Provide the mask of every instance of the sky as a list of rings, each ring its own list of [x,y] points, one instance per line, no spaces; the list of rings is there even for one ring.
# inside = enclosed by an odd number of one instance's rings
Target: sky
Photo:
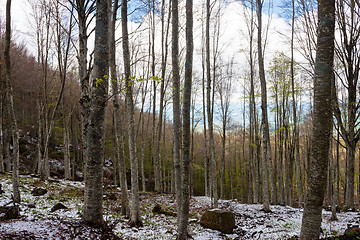
[[[248,70],[245,50],[248,46],[247,37],[247,30],[243,15],[244,9],[239,2],[231,2],[223,10],[223,15],[221,21],[221,33],[220,44],[223,52],[222,57],[223,61],[229,61],[232,57],[236,64],[234,73],[237,84],[233,84],[234,92],[231,100],[233,107],[232,117],[238,122],[242,121],[242,109],[243,100],[242,79]],[[289,45],[284,35],[289,36],[290,27],[285,18],[281,18],[283,10],[281,7],[283,0],[273,0],[273,13],[271,18],[265,54],[265,62],[266,66],[276,52],[281,51],[289,52]],[[36,56],[36,50],[33,37],[31,23],[31,8],[28,1],[18,0],[12,0],[12,25],[14,38],[28,46],[30,52]],[[201,67],[201,57],[199,53],[201,46],[201,25],[201,8],[198,1],[194,1],[194,74],[200,79]],[[6,0],[0,0],[0,15],[1,19],[5,19],[5,6]],[[137,29],[139,22],[129,22],[129,33]],[[264,8],[263,19],[264,26],[268,22],[269,18]],[[145,43],[148,38],[140,36],[138,41]],[[93,45],[93,35],[89,40],[89,48],[91,49]],[[159,31],[157,39],[158,43],[157,45],[159,49],[160,43],[160,32]],[[121,34],[119,26],[116,34],[119,38]],[[264,6],[268,5],[268,0],[265,0]],[[183,6],[178,9],[183,12]],[[118,59],[121,53],[119,48]],[[157,27],[158,32],[161,27]]]

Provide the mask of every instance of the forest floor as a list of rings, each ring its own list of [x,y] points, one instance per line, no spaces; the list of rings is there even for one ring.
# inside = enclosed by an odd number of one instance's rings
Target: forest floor
[[[82,182],[53,179],[45,181],[26,175],[20,175],[22,203],[20,205],[20,219],[0,221],[0,239],[175,239],[176,229],[176,217],[153,213],[152,210],[155,205],[160,204],[175,212],[176,206],[175,196],[171,194],[142,193],[140,197],[143,226],[138,228],[129,227],[128,220],[119,215],[120,203],[120,190],[115,187],[107,187],[104,192],[104,218],[107,224],[107,228],[101,229],[89,227],[81,222],[81,214],[83,206],[83,198],[84,186]],[[224,234],[218,231],[203,228],[199,225],[199,220],[203,212],[211,207],[211,200],[207,197],[192,197],[190,203],[189,235],[194,239],[296,239],[300,232],[302,209],[285,206],[272,205],[270,213],[263,213],[261,204],[241,204],[235,201],[227,200],[219,200],[219,207],[233,212],[236,217],[236,227],[233,234]],[[321,237],[326,238],[342,234],[349,225],[359,225],[360,219],[360,212],[337,213],[338,221],[330,221],[331,212],[323,210],[322,232]],[[4,193],[0,194],[0,206],[11,205],[11,193],[12,189],[11,178],[10,174],[0,174],[0,180]],[[43,196],[32,196],[31,191],[36,187],[42,187],[49,191]],[[60,202],[68,208],[51,212],[52,206]]]

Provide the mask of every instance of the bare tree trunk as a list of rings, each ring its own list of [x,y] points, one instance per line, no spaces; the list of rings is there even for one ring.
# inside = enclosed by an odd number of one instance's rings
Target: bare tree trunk
[[[360,139],[360,132],[357,128],[357,121],[360,116],[359,112],[358,87],[358,83],[360,68],[360,61],[359,57],[360,51],[358,46],[360,42],[359,35],[359,29],[358,24],[360,17],[358,13],[360,8],[360,2],[352,0],[342,0],[340,1],[336,1],[336,11],[338,31],[340,37],[335,39],[336,43],[336,47],[335,51],[340,64],[339,69],[340,72],[335,71],[337,76],[345,91],[342,95],[346,97],[342,103],[337,100],[336,94],[334,91],[334,96],[336,100],[335,109],[335,116],[343,139],[346,145],[346,190],[344,208],[346,210],[355,210],[354,198],[355,190],[355,159],[357,144]],[[345,108],[343,113],[341,113],[339,105],[345,104]]]
[[[111,77],[111,81],[112,89],[114,93],[113,100],[114,121],[115,141],[115,148],[116,154],[114,155],[118,158],[114,162],[119,164],[115,164],[115,169],[119,165],[119,170],[121,194],[121,214],[125,216],[129,216],[130,209],[129,208],[128,196],[126,178],[126,164],[125,157],[123,154],[123,137],[124,133],[122,128],[122,124],[121,122],[123,119],[120,112],[119,89],[119,83],[117,78],[116,61],[115,33],[115,26],[117,15],[117,11],[119,7],[119,1],[115,0],[112,7],[110,12],[109,37],[109,64]],[[111,1],[109,1],[109,6],[111,6]]]
[[[56,22],[56,40],[55,42],[57,50],[57,56],[59,72],[59,76],[62,82],[60,94],[58,102],[62,100],[63,106],[62,105],[63,113],[64,139],[64,157],[65,179],[71,179],[70,153],[69,129],[68,128],[70,115],[68,117],[65,111],[65,95],[63,94],[64,90],[65,82],[67,77],[68,59],[70,49],[71,37],[73,26],[73,8],[72,6],[71,11],[68,28],[62,25],[62,16],[60,12],[61,11],[59,2],[56,2],[54,8],[54,15]],[[62,46],[63,37],[65,40],[65,46]],[[53,115],[57,109],[57,107],[55,107]],[[53,122],[54,117],[50,120]],[[64,38],[64,33],[66,34]]]
[[[182,146],[183,154],[182,176],[181,179],[182,180],[181,189],[182,192],[181,211],[177,213],[180,215],[178,225],[178,231],[177,240],[184,240],[188,239],[187,233],[187,229],[189,214],[189,207],[190,195],[189,191],[190,185],[190,145],[191,141],[190,120],[191,97],[192,83],[193,46],[193,0],[186,0],[186,49],[185,72],[184,90],[183,97],[183,109],[182,118],[183,122],[182,126],[183,142]]]
[[[88,161],[87,146],[88,146],[87,141],[89,123],[90,115],[91,94],[90,83],[90,75],[91,69],[88,65],[87,54],[88,56],[88,46],[87,46],[89,34],[87,33],[88,27],[93,17],[93,13],[95,6],[96,1],[78,0],[69,0],[70,4],[75,7],[78,15],[77,20],[78,18],[79,36],[79,50],[78,54],[79,72],[81,91],[80,106],[81,104],[81,122],[82,128],[81,143],[83,163],[85,166]],[[88,18],[90,20],[88,23]]]
[[[93,74],[92,93],[89,124],[88,133],[88,148],[88,161],[86,165],[85,174],[86,172],[85,182],[83,220],[88,223],[93,225],[100,226],[104,226],[103,213],[103,176],[104,146],[105,110],[108,94],[108,56],[109,52],[108,35],[108,1],[98,0],[96,2],[96,15],[94,65]]]
[[[182,209],[182,187],[180,154],[181,142],[180,137],[181,131],[180,108],[180,85],[179,62],[179,29],[178,4],[178,0],[172,0],[172,58],[173,80],[173,125],[174,135],[173,133],[174,141],[174,175],[176,196],[177,208],[178,215],[177,216],[177,221],[179,225],[182,221],[183,216],[181,213]]]
[[[0,173],[4,173],[5,171],[4,165],[3,150],[3,135],[1,135],[0,138]],[[0,115],[1,113],[0,122],[0,133],[3,133],[3,97],[1,94],[0,99]],[[3,90],[2,87],[2,82],[0,82],[0,87],[1,91]]]
[[[329,199],[331,199],[331,210],[332,214],[330,220],[334,221],[337,220],[336,211],[336,198],[335,179],[335,170],[336,172],[335,165],[335,161],[333,155],[333,147],[332,134],[332,130],[330,134],[330,138],[329,157],[329,186],[330,190]],[[333,91],[335,90],[333,89],[332,89]]]
[[[257,6],[258,28],[258,51],[259,71],[261,86],[261,98],[262,120],[262,132],[263,136],[262,145],[262,172],[263,194],[263,207],[266,212],[270,211],[269,186],[268,168],[269,156],[271,153],[269,150],[270,143],[269,134],[269,130],[267,112],[267,95],[264,65],[262,45],[262,4],[263,4],[261,0],[257,0]]]
[[[141,173],[142,187],[142,191],[145,192],[146,192],[146,184],[145,173],[145,169],[144,165],[145,163],[145,142],[142,142],[141,147]]]
[[[301,172],[300,157],[300,153],[299,132],[297,124],[297,110],[295,98],[295,83],[294,62],[294,44],[295,22],[295,0],[292,0],[292,21],[291,25],[292,29],[291,36],[291,60],[290,65],[291,77],[292,99],[293,113],[294,131],[295,151],[294,156],[295,154],[296,173],[297,187],[298,201],[299,207],[302,207],[302,189]]]
[[[305,205],[300,236],[300,239],[318,239],[320,234],[322,205],[324,197],[327,177],[327,171],[326,167],[328,163],[329,153],[329,146],[332,117],[332,96],[328,96],[332,91],[333,68],[334,52],[334,39],[335,17],[335,0],[318,0],[318,29],[316,58],[315,69],[314,94],[313,131],[312,141],[311,160],[309,168],[308,187],[305,199]]]
[[[123,42],[123,54],[125,75],[126,97],[127,118],[129,141],[130,162],[131,168],[131,189],[132,193],[131,198],[132,199],[130,211],[131,211],[131,218],[130,222],[132,226],[136,226],[137,227],[142,225],[140,217],[140,209],[138,173],[138,160],[136,154],[135,133],[134,114],[133,91],[133,83],[130,78],[130,58],[129,45],[127,21],[127,0],[122,0],[121,5],[122,32]]]
[[[210,196],[209,183],[209,155],[208,146],[207,142],[208,142],[207,134],[206,115],[206,110],[205,112],[206,106],[206,102],[205,83],[205,73],[204,54],[204,50],[202,47],[202,96],[203,116],[203,120],[204,148],[204,172],[205,196]],[[203,38],[202,36],[202,40],[203,42]]]
[[[17,120],[15,115],[13,93],[11,75],[10,49],[11,37],[11,0],[7,0],[6,5],[6,24],[5,41],[4,56],[5,64],[6,80],[7,92],[9,103],[8,111],[9,111],[11,131],[12,131],[13,145],[13,167],[12,171],[13,185],[13,199],[15,203],[20,203],[21,199],[20,200],[19,179],[19,132],[17,126]]]
[[[71,165],[70,150],[70,146],[69,127],[69,122],[68,117],[64,117],[64,139],[64,161],[65,175],[65,179],[71,179]]]
[[[211,80],[210,57],[210,19],[211,11],[210,0],[207,0],[206,3],[206,59],[207,84],[207,113],[208,119],[209,135],[210,169],[210,178],[211,190],[210,192],[213,199],[213,204],[214,208],[218,208],[218,203],[217,180],[217,171],[215,155],[214,137],[213,128],[213,110],[212,106],[213,104],[211,100],[212,99],[211,94],[212,96],[211,85]]]
[[[228,149],[229,153],[229,169],[230,185],[230,198],[233,199],[234,199],[234,190],[233,171],[232,157],[231,146],[231,142],[230,138],[231,138],[229,135],[228,141],[229,151]],[[243,193],[241,197],[244,197],[244,195]],[[244,193],[244,191],[241,192]]]
[[[341,204],[340,191],[340,154],[339,149],[340,145],[339,140],[340,142],[340,133],[341,132],[337,131],[336,152],[336,171],[337,169],[336,183],[337,201],[338,206],[342,205]],[[334,90],[335,92],[335,89]]]

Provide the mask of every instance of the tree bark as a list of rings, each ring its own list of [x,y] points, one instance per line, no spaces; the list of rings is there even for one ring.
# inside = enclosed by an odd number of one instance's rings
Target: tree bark
[[[12,171],[13,195],[13,199],[14,203],[20,203],[21,199],[20,200],[19,179],[19,131],[17,125],[17,121],[14,108],[13,90],[12,86],[11,67],[10,51],[11,35],[11,0],[7,0],[6,5],[6,20],[5,43],[4,54],[5,66],[6,82],[8,99],[9,103],[8,109],[10,118],[10,125],[12,133],[13,143],[13,167]]]
[[[88,144],[87,148],[88,160],[85,170],[85,184],[84,201],[83,220],[91,225],[100,226],[104,226],[103,213],[103,168],[104,156],[105,110],[108,94],[108,56],[109,52],[108,35],[108,1],[98,0],[96,2],[96,15],[94,65],[93,71],[92,90],[89,125],[88,130]]]
[[[0,173],[4,173],[5,171],[4,161],[3,154],[3,136],[1,136],[0,139]],[[0,99],[0,115],[1,113],[0,122],[0,132],[3,133],[3,97],[1,94]],[[3,84],[1,80],[0,85],[1,92],[3,90],[2,87]]]
[[[322,203],[324,198],[327,175],[327,168],[323,166],[328,166],[330,133],[332,124],[332,98],[331,94],[333,73],[334,47],[335,10],[335,0],[318,0],[318,17],[317,44],[315,68],[314,95],[313,130],[311,157],[309,169],[308,183],[308,187],[305,200],[305,205],[301,228],[300,239],[318,239],[320,234],[321,219]]]

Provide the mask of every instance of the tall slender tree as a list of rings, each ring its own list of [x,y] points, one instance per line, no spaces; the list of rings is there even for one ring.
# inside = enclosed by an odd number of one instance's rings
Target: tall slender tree
[[[181,140],[180,136],[181,132],[180,107],[180,81],[179,58],[179,21],[178,4],[178,0],[172,0],[172,60],[173,94],[173,124],[174,159],[174,172],[175,177],[174,177],[176,196],[177,208],[177,212],[180,213],[182,204],[181,171],[180,151],[181,145]],[[178,225],[181,221],[182,215],[178,214],[177,217]]]
[[[210,195],[213,199],[213,204],[216,209],[218,205],[217,177],[215,153],[215,149],[213,123],[213,95],[211,89],[215,85],[211,83],[215,81],[211,76],[210,53],[210,20],[212,5],[209,0],[206,0],[206,24],[205,28],[206,34],[205,38],[206,50],[205,49],[206,55],[206,68],[207,90],[206,98],[207,100],[207,116],[209,131],[209,143],[210,165]]]
[[[263,207],[265,211],[270,211],[269,183],[268,170],[269,163],[269,159],[271,160],[270,139],[269,134],[269,130],[267,108],[267,91],[266,84],[264,63],[262,43],[262,14],[263,0],[256,0],[257,6],[258,33],[258,56],[259,72],[261,87],[261,99],[262,119],[262,123],[261,127],[263,136],[262,137],[262,178],[263,186],[262,184],[263,190]],[[271,161],[270,162],[270,168],[271,166]]]
[[[15,203],[20,203],[21,199],[20,200],[19,181],[19,132],[17,124],[17,121],[14,108],[14,101],[12,84],[11,73],[10,45],[11,41],[11,0],[7,0],[6,5],[6,21],[5,42],[4,55],[5,65],[6,85],[7,89],[8,103],[8,109],[10,118],[12,135],[13,141],[13,167],[12,171],[13,185],[13,199]]]
[[[331,94],[333,74],[334,44],[335,18],[335,0],[318,0],[318,18],[317,41],[317,45],[315,65],[314,94],[313,130],[311,155],[308,179],[308,186],[305,201],[305,205],[301,228],[300,239],[318,239],[320,233],[322,205],[326,189],[327,168],[323,166],[328,166],[330,133],[332,125],[332,96]]]
[[[133,82],[130,77],[130,55],[129,46],[128,23],[127,0],[122,0],[121,5],[122,32],[122,38],[124,70],[125,78],[126,103],[127,113],[127,119],[129,147],[130,158],[131,172],[131,190],[132,194],[131,197],[130,220],[130,224],[133,226],[141,226],[142,224],[140,217],[140,209],[138,172],[138,160],[136,155],[135,134],[134,111],[133,88]]]
[[[193,53],[193,0],[186,0],[186,49],[185,70],[184,93],[183,97],[182,130],[183,139],[182,148],[183,153],[182,172],[182,180],[181,189],[182,193],[181,210],[178,214],[182,216],[179,217],[178,234],[177,239],[182,240],[188,239],[187,234],[187,229],[189,214],[189,205],[190,195],[189,191],[190,185],[190,145],[191,141],[190,120],[191,95],[192,85],[192,75]]]
[[[94,30],[89,30],[90,25],[95,16],[94,12],[95,8],[96,1],[84,0],[68,0],[71,5],[73,6],[77,13],[77,21],[79,30],[78,33],[78,43],[79,45],[77,53],[77,57],[79,65],[79,74],[81,90],[81,96],[80,100],[81,110],[81,117],[82,135],[81,139],[82,155],[83,163],[86,164],[88,155],[87,154],[87,135],[89,123],[90,115],[91,86],[90,85],[91,60],[88,62],[88,40],[90,33]]]
[[[109,63],[111,79],[111,84],[114,96],[113,97],[114,124],[115,138],[115,153],[116,158],[114,162],[115,168],[119,168],[120,183],[121,193],[121,214],[128,216],[129,214],[129,208],[127,187],[126,176],[126,162],[123,153],[123,145],[124,133],[122,130],[122,117],[120,112],[119,89],[119,82],[117,77],[116,60],[115,32],[115,27],[117,15],[117,11],[119,7],[119,0],[115,0],[112,7],[110,12],[109,35]],[[113,0],[109,0],[110,7]]]

